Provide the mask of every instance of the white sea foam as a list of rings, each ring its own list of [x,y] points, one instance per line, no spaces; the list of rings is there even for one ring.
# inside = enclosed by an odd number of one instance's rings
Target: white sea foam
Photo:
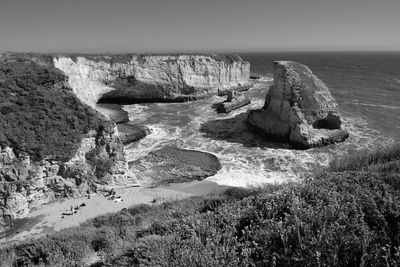
[[[254,187],[261,186],[264,184],[277,184],[284,183],[297,180],[297,177],[293,174],[289,173],[272,171],[270,172],[264,172],[252,169],[253,170],[245,169],[241,169],[227,168],[225,167],[215,175],[208,178],[205,180],[216,182],[217,184],[224,185],[239,187]]]
[[[152,151],[163,147],[170,144],[175,139],[179,139],[180,135],[181,129],[177,128],[166,127],[162,122],[158,124],[150,125],[145,125],[151,130],[151,134],[150,134],[141,140],[137,142],[132,143],[126,147],[127,157],[128,161],[132,161],[136,160],[145,156]]]
[[[258,80],[260,81],[265,82],[270,82],[274,80],[272,77],[262,77]]]
[[[126,105],[122,106],[124,110],[128,112],[130,121],[136,124],[140,124],[145,122],[148,116],[148,112],[149,108],[147,105],[143,104],[137,104],[133,105]]]
[[[128,146],[127,151],[129,160],[136,160],[146,155],[150,152],[166,145],[172,145],[186,149],[192,149],[211,153],[217,156],[223,168],[215,175],[207,179],[223,185],[250,187],[268,183],[280,183],[295,180],[304,173],[328,167],[330,162],[333,158],[343,156],[361,149],[378,147],[389,141],[377,131],[370,129],[367,122],[360,117],[351,117],[351,114],[346,114],[344,123],[350,134],[349,139],[342,143],[317,149],[301,150],[292,150],[286,145],[268,142],[249,131],[246,124],[247,110],[257,109],[263,106],[266,86],[254,88],[247,92],[252,101],[250,105],[238,109],[228,114],[218,114],[211,106],[215,103],[225,100],[225,98],[216,96],[204,100],[187,103],[163,104],[145,104],[126,106],[131,118],[136,122],[146,125],[152,130],[152,134],[137,142]]]
[[[400,106],[396,106],[384,105],[379,104],[363,103],[358,101],[357,104],[358,105],[366,106],[375,107],[389,109],[397,110],[400,109]]]

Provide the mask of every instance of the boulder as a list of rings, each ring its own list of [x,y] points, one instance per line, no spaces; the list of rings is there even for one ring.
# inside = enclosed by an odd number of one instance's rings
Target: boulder
[[[124,124],[117,124],[118,134],[119,137],[123,144],[126,145],[133,142],[137,141],[145,137],[149,134],[151,133],[151,131],[148,127],[140,125]]]
[[[343,123],[337,104],[326,85],[306,66],[296,62],[284,61],[278,61],[273,64],[274,76],[274,82],[267,94],[264,107],[259,110],[251,111],[248,116],[247,122],[250,129],[267,138],[290,143],[294,148],[305,149],[327,145],[345,140],[349,135],[345,129]]]
[[[249,104],[251,103],[250,99],[242,93],[235,91],[230,91],[228,94],[227,100],[222,103],[221,104],[218,108],[218,112],[221,113],[228,113],[234,110]]]
[[[172,146],[166,146],[166,147],[153,151],[143,158],[129,163],[129,166],[139,180],[143,184],[161,184],[179,182],[187,182],[195,180],[202,180],[217,173],[217,171],[221,169],[221,165],[217,157],[212,154],[204,152],[193,150],[180,149]]]
[[[250,74],[250,79],[257,80],[258,80],[262,77],[256,74]]]
[[[236,87],[232,89],[233,88],[219,88],[218,91],[217,95],[220,96],[225,96],[229,94],[229,93],[233,91],[234,92],[242,92],[247,91],[253,87],[253,83],[248,83],[244,85],[239,85]]]

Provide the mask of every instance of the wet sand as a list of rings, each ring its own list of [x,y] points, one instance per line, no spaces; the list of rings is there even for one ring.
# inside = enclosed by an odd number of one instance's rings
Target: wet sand
[[[23,219],[16,220],[11,228],[0,234],[0,246],[54,232],[70,227],[77,226],[89,219],[109,213],[117,212],[125,208],[140,204],[145,204],[156,205],[163,202],[177,200],[192,196],[203,195],[220,192],[227,188],[226,186],[220,186],[213,182],[205,181],[195,181],[197,182],[172,184],[156,188],[128,187],[114,188],[117,196],[121,196],[122,202],[117,202],[110,200],[102,194],[92,194],[90,199],[86,198],[67,199],[63,201],[50,203],[33,210]],[[79,206],[85,202],[85,206],[79,208],[76,214],[70,215],[62,215],[63,212],[70,212],[71,207]]]

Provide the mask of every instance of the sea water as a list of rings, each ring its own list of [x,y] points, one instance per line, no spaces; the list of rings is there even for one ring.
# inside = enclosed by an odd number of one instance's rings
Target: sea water
[[[379,148],[395,141],[400,132],[400,53],[263,53],[241,54],[242,58],[251,63],[251,72],[262,76],[255,86],[245,93],[251,100],[251,104],[227,114],[218,114],[212,105],[224,101],[226,97],[213,97],[199,101],[182,103],[151,103],[128,105],[124,107],[133,123],[145,125],[153,131],[145,138],[126,147],[129,161],[138,159],[157,149],[170,145],[186,149],[193,149],[211,153],[219,158],[222,168],[217,174],[206,179],[224,185],[249,187],[269,183],[277,183],[295,181],[312,171],[325,169],[334,158],[341,157],[363,150]],[[308,65],[315,74],[326,83],[337,102],[350,136],[345,142],[325,147],[306,150],[293,150],[290,146],[264,139],[249,131],[246,125],[247,110],[262,108],[268,87],[272,84],[272,64],[274,60],[293,60]]]

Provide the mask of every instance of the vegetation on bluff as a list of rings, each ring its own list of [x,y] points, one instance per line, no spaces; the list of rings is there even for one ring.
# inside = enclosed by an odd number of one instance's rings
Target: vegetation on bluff
[[[372,172],[360,171],[351,164],[336,163],[337,171],[318,174],[302,183],[276,186],[268,186],[257,190],[230,189],[222,194],[203,197],[196,197],[154,206],[144,205],[130,208],[117,213],[98,217],[85,223],[81,226],[1,250],[0,260],[10,265],[19,266],[38,264],[53,266],[66,265],[80,266],[92,256],[97,254],[102,260],[94,266],[132,266],[136,265],[159,266],[400,266],[400,175],[395,168],[378,168],[391,162],[398,165],[398,152],[388,154],[380,152],[363,157],[368,159],[364,163],[374,167]],[[350,158],[340,162],[351,162]]]
[[[80,102],[70,89],[65,85],[66,78],[60,71],[51,66],[39,64],[33,60],[31,56],[21,55],[0,58],[0,141],[1,147],[10,146],[18,153],[26,152],[35,160],[40,160],[46,157],[59,160],[67,160],[73,156],[82,138],[90,129],[96,129],[101,125],[107,123],[98,113]]]

